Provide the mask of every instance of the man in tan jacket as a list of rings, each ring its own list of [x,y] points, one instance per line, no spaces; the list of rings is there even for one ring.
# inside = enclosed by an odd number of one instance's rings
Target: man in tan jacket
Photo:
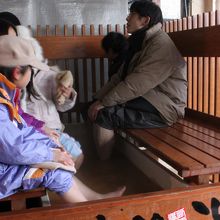
[[[101,159],[106,159],[110,157],[114,140],[114,128],[143,128],[162,127],[170,125],[176,122],[178,118],[184,117],[184,109],[186,105],[187,90],[186,69],[186,63],[169,37],[161,28],[163,20],[160,8],[155,4],[149,1],[144,0],[140,0],[135,2],[131,5],[130,12],[127,18],[127,30],[131,35],[128,40],[129,44],[128,52],[124,62],[108,83],[96,94],[97,101],[92,104],[89,108],[88,113],[90,120],[94,122],[94,135],[96,142],[97,151]]]

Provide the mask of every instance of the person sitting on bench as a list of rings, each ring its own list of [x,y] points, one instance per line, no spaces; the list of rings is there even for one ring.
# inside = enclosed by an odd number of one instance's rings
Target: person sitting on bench
[[[58,110],[62,112],[71,109],[75,104],[77,93],[72,87],[73,86],[67,87],[63,86],[57,78],[61,75],[61,79],[65,78],[65,73],[69,73],[71,79],[72,75],[70,71],[60,71],[57,66],[55,71],[51,69],[47,72],[41,71],[33,75],[33,79],[22,92],[21,99],[21,103],[19,106],[19,112],[22,116],[28,125],[33,126],[38,130],[42,132],[61,145],[72,155],[76,169],[79,169],[84,159],[84,155],[79,142],[63,131],[64,126],[61,122],[59,115]],[[17,35],[31,41],[33,47],[35,51],[35,55],[43,62],[45,62],[43,55],[43,50],[37,40],[33,37],[29,28],[20,25],[19,19],[13,14],[9,12],[0,12],[0,22],[2,18],[0,31],[1,35],[6,34],[13,35]],[[63,103],[57,103],[62,96]],[[60,91],[58,97],[57,93],[58,89]],[[71,82],[68,78],[65,81]],[[49,114],[45,114],[46,111]]]
[[[121,129],[132,128],[151,128],[168,126],[176,122],[178,118],[183,118],[187,95],[186,63],[174,44],[167,34],[162,29],[162,25],[163,21],[161,9],[155,3],[145,0],[134,1],[130,8],[130,13],[127,18],[127,31],[132,35],[128,38],[129,46],[125,60],[122,65],[107,84],[102,87],[95,96],[96,101],[88,108],[88,116],[93,123],[94,137],[98,154],[101,159],[107,159],[110,157],[114,143],[114,129],[121,128]]]

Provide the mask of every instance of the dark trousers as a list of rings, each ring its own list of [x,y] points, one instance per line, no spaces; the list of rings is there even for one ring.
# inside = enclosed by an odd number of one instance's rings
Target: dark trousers
[[[106,107],[100,110],[97,116],[95,123],[104,128],[112,130],[118,128],[154,128],[163,127],[167,126],[167,125],[156,108],[150,103],[148,101],[141,97],[134,99],[122,104],[113,106],[111,107]]]

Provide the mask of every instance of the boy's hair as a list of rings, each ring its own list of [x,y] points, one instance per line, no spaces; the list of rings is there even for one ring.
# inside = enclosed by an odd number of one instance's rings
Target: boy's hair
[[[141,17],[144,17],[149,16],[150,17],[150,21],[148,25],[148,29],[149,28],[160,22],[162,25],[163,23],[163,19],[162,12],[159,6],[152,2],[148,0],[138,0],[134,2],[133,2],[130,8],[130,12],[134,12],[138,13]]]
[[[126,38],[123,34],[116,32],[110,32],[102,39],[101,43],[102,47],[105,51],[107,54],[111,48],[113,52],[117,54],[119,54],[124,51],[128,49],[128,43]]]
[[[8,35],[8,32],[10,27],[13,28],[14,32],[15,30],[15,32],[17,36],[17,31],[15,26],[11,23],[10,22],[3,19],[0,19],[0,36],[3,35]]]
[[[20,25],[21,25],[21,22],[20,21],[13,13],[5,11],[6,12],[0,12],[0,19],[3,19],[9,22],[15,26]]]

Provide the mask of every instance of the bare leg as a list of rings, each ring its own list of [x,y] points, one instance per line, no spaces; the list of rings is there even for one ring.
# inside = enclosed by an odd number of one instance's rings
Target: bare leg
[[[78,158],[74,160],[76,170],[78,170],[82,164],[83,160],[84,160],[84,156],[83,153],[81,154],[77,157]]]
[[[106,129],[96,124],[94,124],[93,127],[93,134],[97,151],[98,155],[99,156],[101,160],[105,160],[110,158],[115,141],[114,136],[114,131],[112,130]]]
[[[68,192],[64,193],[62,196],[62,197],[66,202],[70,203],[74,203],[88,201],[87,199],[82,193],[79,189],[77,185],[77,184],[74,183]]]
[[[74,180],[76,184],[79,189],[88,200],[100,199],[114,197],[121,196],[124,192],[126,188],[125,186],[124,188],[124,186],[115,191],[109,193],[103,194],[98,193],[94,191],[81,182],[78,178],[74,177]]]
[[[74,178],[74,183],[70,190],[67,192],[63,194],[63,198],[68,202],[72,203],[81,202],[85,201],[102,199],[107,198],[116,197],[121,196],[124,192],[126,188],[127,187],[121,187],[120,189],[113,192],[108,193],[104,194],[100,194],[94,191],[81,182],[80,180],[75,177]]]

